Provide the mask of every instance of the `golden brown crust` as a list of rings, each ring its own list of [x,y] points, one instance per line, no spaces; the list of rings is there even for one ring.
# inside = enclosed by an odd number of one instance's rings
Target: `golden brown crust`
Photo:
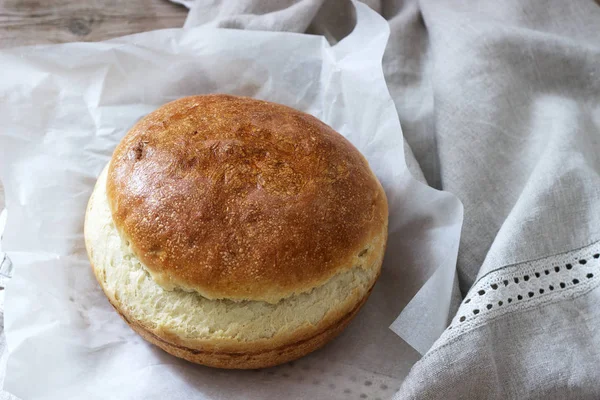
[[[275,302],[284,297],[309,290],[321,284],[335,274],[356,264],[357,256],[387,222],[387,202],[384,192],[362,155],[346,139],[312,116],[278,104],[227,95],[210,95],[184,98],[167,104],[144,118],[129,131],[114,153],[108,175],[107,191],[114,221],[122,236],[131,242],[132,249],[158,283],[166,288],[179,287],[196,291],[208,298],[248,299]]]

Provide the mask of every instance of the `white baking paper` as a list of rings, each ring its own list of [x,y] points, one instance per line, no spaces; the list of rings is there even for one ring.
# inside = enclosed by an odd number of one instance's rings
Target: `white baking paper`
[[[356,4],[357,25],[353,33],[332,47],[322,37],[297,34],[231,30],[203,27],[149,32],[100,43],[87,43],[11,49],[0,53],[0,178],[5,186],[8,221],[2,244],[16,268],[6,298],[5,325],[10,352],[4,389],[24,399],[151,399],[178,398],[209,399],[305,399],[390,398],[420,354],[401,338],[423,352],[447,323],[462,213],[460,202],[449,194],[431,189],[411,178],[404,160],[402,131],[382,73],[381,60],[389,32],[387,22],[364,5]],[[187,95],[217,92],[244,95],[282,103],[315,115],[351,140],[366,156],[386,190],[390,208],[390,236],[382,275],[365,307],[340,337],[321,350],[291,364],[258,371],[224,371],[194,365],[170,356],[139,338],[113,311],[95,281],[86,256],[82,231],[85,208],[95,180],[120,139],[139,118],[166,102]],[[402,338],[388,328],[418,291],[394,327]]]

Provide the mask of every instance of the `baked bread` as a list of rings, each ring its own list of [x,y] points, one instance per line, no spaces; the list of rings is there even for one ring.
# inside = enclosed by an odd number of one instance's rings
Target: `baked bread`
[[[122,140],[98,180],[88,205],[85,223],[85,243],[96,278],[110,302],[129,325],[145,339],[177,357],[205,365],[224,368],[262,368],[293,360],[317,349],[341,332],[366,300],[380,272],[387,236],[388,209],[385,193],[360,152],[342,136],[312,116],[275,103],[226,95],[208,95],[183,98],[164,105],[139,121]]]

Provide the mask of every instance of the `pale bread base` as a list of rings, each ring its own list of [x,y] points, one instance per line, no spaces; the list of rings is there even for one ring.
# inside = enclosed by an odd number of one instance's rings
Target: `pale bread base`
[[[366,297],[351,311],[340,320],[309,338],[271,349],[255,352],[250,348],[245,352],[225,352],[211,351],[177,345],[164,339],[140,323],[129,318],[112,303],[113,307],[130,327],[147,341],[157,346],[173,356],[195,363],[215,368],[232,369],[257,369],[275,366],[300,358],[322,347],[341,333],[356,315],[369,296]]]

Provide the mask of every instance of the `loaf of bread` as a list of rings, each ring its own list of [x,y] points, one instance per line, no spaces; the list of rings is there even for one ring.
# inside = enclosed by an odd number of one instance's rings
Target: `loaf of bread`
[[[388,209],[385,193],[364,157],[349,141],[313,116],[275,103],[226,95],[208,95],[183,98],[164,105],[139,121],[124,137],[98,180],[86,211],[85,240],[93,271],[109,301],[128,324],[145,339],[177,357],[205,365],[223,368],[263,368],[292,360],[317,349],[341,332],[366,300],[380,272],[387,236]]]

